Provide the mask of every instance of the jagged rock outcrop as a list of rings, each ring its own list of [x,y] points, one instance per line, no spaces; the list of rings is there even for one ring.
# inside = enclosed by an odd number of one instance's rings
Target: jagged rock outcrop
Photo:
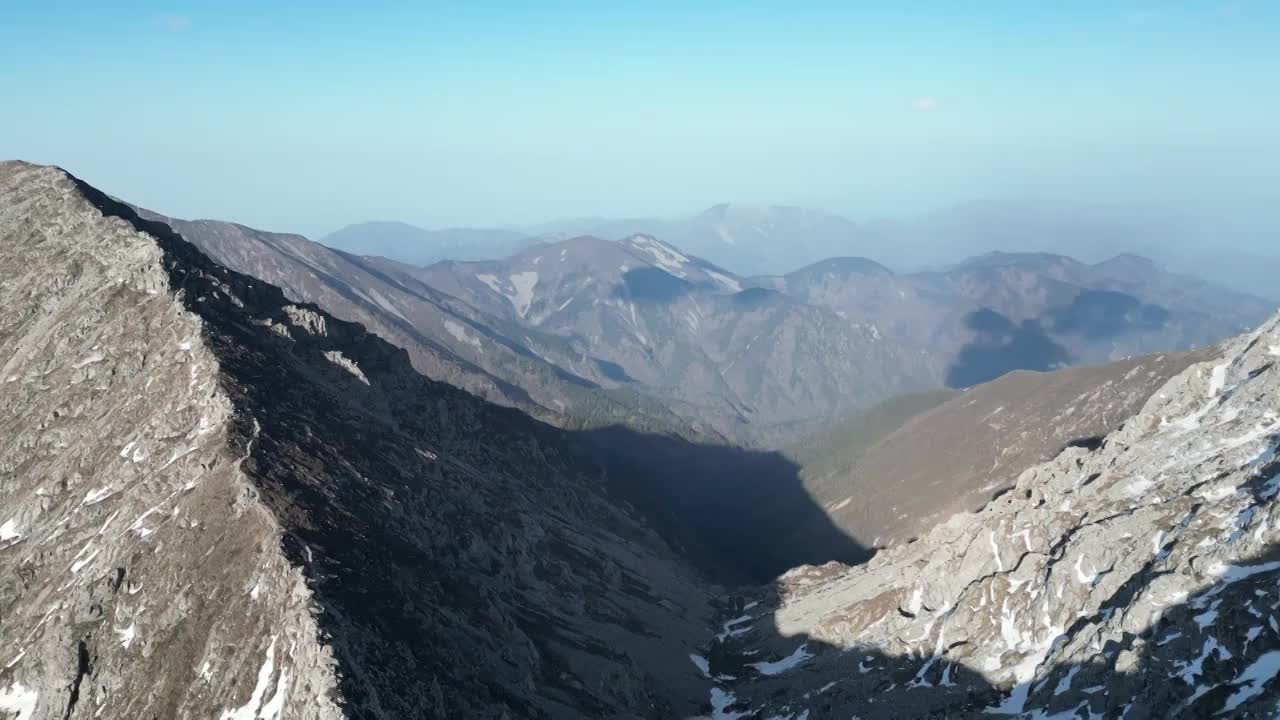
[[[1219,358],[1192,366],[1165,384],[1137,414],[1095,448],[1074,447],[1020,475],[1014,488],[978,513],[957,515],[914,542],[882,552],[863,567],[800,567],[780,578],[775,590],[727,617],[708,647],[709,691],[715,717],[845,718],[966,717],[1001,714],[1032,718],[1274,717],[1280,707],[1280,504],[1275,503],[1280,480],[1280,317],[1254,332],[1225,343]]]
[[[709,611],[706,590],[664,543],[603,491],[598,471],[575,454],[564,433],[416,374],[404,351],[311,306],[290,303],[276,287],[219,267],[164,225],[141,220],[129,209],[53,167],[0,163],[0,508],[0,717],[46,718],[478,718],[670,717],[691,714],[700,705],[700,676],[683,658]]]

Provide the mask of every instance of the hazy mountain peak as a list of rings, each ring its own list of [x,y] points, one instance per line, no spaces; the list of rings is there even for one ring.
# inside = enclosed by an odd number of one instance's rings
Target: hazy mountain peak
[[[813,263],[788,274],[788,277],[799,277],[805,275],[832,273],[843,276],[858,274],[865,275],[878,275],[891,276],[895,274],[892,270],[871,259],[859,257],[833,257]]]
[[[1137,278],[1155,276],[1163,271],[1157,262],[1147,257],[1132,253],[1122,253],[1094,265],[1098,269],[1109,274]]]
[[[397,261],[420,266],[447,259],[482,259],[509,255],[531,242],[527,233],[503,228],[455,228],[427,229],[400,221],[370,221],[348,225],[320,239],[322,244],[358,255],[386,257]]]

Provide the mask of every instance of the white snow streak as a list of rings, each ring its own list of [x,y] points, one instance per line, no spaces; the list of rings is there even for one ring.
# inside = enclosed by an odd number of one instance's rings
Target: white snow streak
[[[281,709],[278,702],[282,702],[283,687],[287,680],[287,672],[281,671],[275,694],[269,703],[263,704],[263,698],[268,688],[274,669],[274,651],[277,638],[273,636],[268,649],[266,659],[257,676],[257,681],[247,704],[237,709],[226,711],[220,716],[220,720],[275,720]]]
[[[506,294],[502,289],[496,276],[489,274],[477,274],[477,279],[484,283],[495,292],[505,296]]]
[[[736,697],[733,693],[725,691],[717,687],[711,689],[710,696],[710,700],[712,707],[712,720],[735,720],[745,717],[750,713],[727,710],[736,702]]]
[[[707,659],[697,654],[690,654],[689,657],[692,663],[707,677],[711,677],[710,672],[709,663]]]
[[[1271,651],[1262,655],[1240,674],[1231,684],[1236,685],[1244,685],[1229,698],[1219,714],[1226,713],[1233,711],[1250,698],[1262,693],[1267,682],[1280,673],[1280,651]]]
[[[445,330],[458,341],[475,347],[481,349],[481,341],[476,337],[468,333],[466,327],[459,323],[450,319],[446,319],[443,323]]]
[[[131,622],[130,626],[122,630],[116,630],[117,637],[125,649],[128,649],[136,637],[136,624]]]
[[[747,664],[764,675],[778,675],[800,665],[813,656],[807,649],[807,644],[802,644],[789,656],[777,661],[753,663]]]
[[[0,542],[7,542],[21,538],[22,536],[14,519],[9,519],[0,526]]]
[[[22,683],[16,683],[0,692],[0,710],[15,713],[14,720],[31,720],[34,716],[38,701],[38,694],[37,690],[26,688]]]
[[[512,274],[509,278],[515,294],[510,299],[517,313],[522,318],[526,316],[533,299],[533,291],[537,284],[539,277],[537,272],[530,271]]]

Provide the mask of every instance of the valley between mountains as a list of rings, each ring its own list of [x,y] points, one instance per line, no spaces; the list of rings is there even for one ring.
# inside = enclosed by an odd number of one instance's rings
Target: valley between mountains
[[[656,236],[571,237],[529,244],[497,236],[508,258],[418,265],[337,251],[302,237],[217,221],[172,219],[118,200],[59,168],[13,161],[0,164],[0,626],[0,719],[213,718],[232,720],[303,718],[857,718],[1009,716],[1031,718],[1274,717],[1280,710],[1280,318],[1270,302],[1166,271],[1133,255],[1093,264],[1044,254],[986,254],[938,271],[899,273],[865,258],[830,258],[781,275],[740,275]]]

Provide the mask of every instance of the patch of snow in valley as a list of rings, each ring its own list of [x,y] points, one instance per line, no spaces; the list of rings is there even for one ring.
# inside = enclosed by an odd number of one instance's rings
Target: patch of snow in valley
[[[126,629],[116,631],[117,636],[123,648],[128,649],[136,637],[136,624],[131,623]]]
[[[1092,584],[1097,577],[1097,569],[1090,560],[1089,562],[1089,570],[1085,571],[1082,566],[1086,561],[1085,555],[1081,554],[1077,558],[1074,568],[1075,574],[1077,581],[1083,584]]]
[[[841,510],[850,505],[854,497],[850,496],[840,501],[834,505],[828,511],[833,512]]]
[[[460,323],[450,319],[446,319],[443,323],[446,331],[458,341],[473,346],[482,351],[482,345],[480,340],[476,337],[468,333],[466,327]]]
[[[96,352],[73,364],[73,369],[79,369],[94,363],[101,362],[105,357],[102,353]]]
[[[1222,363],[1213,368],[1207,393],[1209,398],[1215,398],[1225,387],[1227,371],[1229,367],[1229,363]]]
[[[85,557],[75,561],[71,567],[71,571],[74,575],[77,573],[94,560],[99,553],[99,549],[95,549]]]
[[[1243,686],[1228,698],[1220,714],[1228,713],[1233,711],[1246,701],[1262,693],[1267,683],[1280,672],[1280,651],[1270,651],[1259,657],[1234,680],[1230,683],[1235,686]]]
[[[18,528],[16,521],[12,518],[0,525],[0,542],[6,543],[15,540],[20,539],[22,535]]]
[[[1196,680],[1203,672],[1203,663],[1211,655],[1215,655],[1221,660],[1229,659],[1231,655],[1229,651],[1220,645],[1215,637],[1209,636],[1204,643],[1201,654],[1195,660],[1180,663],[1178,672],[1170,677],[1180,677],[1187,685],[1196,685]]]
[[[995,531],[993,530],[989,532],[989,543],[993,553],[998,572],[1003,572],[1004,570],[1003,564],[1000,555],[999,548],[995,539]]]
[[[375,289],[369,288],[367,292],[374,303],[381,308],[407,321],[408,319],[392,302]]]
[[[736,702],[736,697],[733,693],[725,691],[720,688],[716,687],[711,689],[710,696],[710,701],[712,708],[711,720],[735,720],[746,717],[751,713],[732,711],[728,709]]]
[[[515,294],[509,297],[518,314],[522,318],[526,316],[533,299],[533,291],[538,282],[539,276],[537,272],[530,271],[512,274],[509,278]]]
[[[1216,595],[1222,586],[1243,580],[1256,575],[1280,570],[1280,561],[1271,562],[1255,565],[1234,565],[1226,566],[1219,564],[1212,567],[1209,572],[1220,584],[1209,596]]]
[[[741,292],[743,288],[737,280],[718,272],[704,267],[704,271],[711,277],[718,282],[727,290],[734,293]]]
[[[274,695],[270,700],[264,703],[263,698],[267,690],[275,668],[274,653],[277,639],[273,636],[267,651],[266,659],[258,674],[256,683],[248,702],[242,707],[232,710],[224,711],[219,720],[276,720],[282,710],[284,691],[287,684],[288,673],[282,669],[279,677]]]
[[[82,501],[82,505],[89,506],[95,505],[113,494],[114,490],[110,486],[106,486],[97,490],[93,491],[86,495]]]
[[[686,265],[690,262],[689,258],[674,248],[653,238],[642,235],[638,235],[630,239],[630,244],[637,249],[644,252],[662,269],[672,274],[682,278],[687,276]]]
[[[703,675],[709,678],[711,677],[709,663],[707,659],[697,654],[690,654],[689,657],[692,663],[701,671]]]
[[[502,288],[496,276],[489,274],[477,274],[476,278],[487,285],[489,287],[496,293],[506,296],[506,292]]]
[[[749,631],[752,626],[740,627],[735,627],[754,619],[752,615],[744,615],[725,622],[723,624],[722,632],[717,635],[718,640],[723,641],[728,638],[743,634]]]
[[[807,644],[801,644],[791,655],[777,661],[753,663],[747,664],[763,675],[778,675],[798,666],[814,656],[807,649]]]
[[[16,683],[0,692],[0,710],[15,713],[14,720],[31,720],[34,716],[37,707],[39,694],[35,689],[25,687],[22,683]]]

